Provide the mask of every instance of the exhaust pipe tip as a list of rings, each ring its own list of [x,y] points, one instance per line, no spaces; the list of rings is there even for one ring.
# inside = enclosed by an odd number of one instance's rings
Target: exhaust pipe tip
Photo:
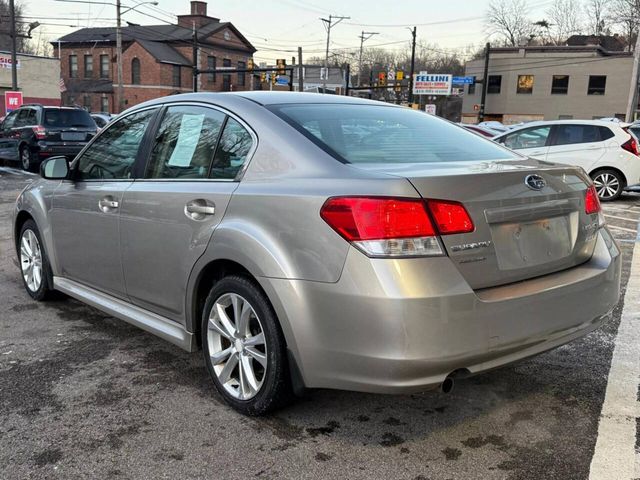
[[[446,377],[442,384],[441,383],[440,390],[441,392],[447,394],[452,392],[454,388],[454,379],[450,376]]]

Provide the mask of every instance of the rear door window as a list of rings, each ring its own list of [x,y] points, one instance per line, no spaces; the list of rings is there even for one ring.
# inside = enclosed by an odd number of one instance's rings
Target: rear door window
[[[592,125],[568,124],[564,125],[556,125],[552,145],[556,146],[565,145],[598,142],[602,140],[600,132],[600,127]]]
[[[175,106],[167,108],[157,132],[156,137],[147,171],[146,178],[187,179],[208,178],[215,151],[225,119],[225,113],[210,108],[195,106]]]

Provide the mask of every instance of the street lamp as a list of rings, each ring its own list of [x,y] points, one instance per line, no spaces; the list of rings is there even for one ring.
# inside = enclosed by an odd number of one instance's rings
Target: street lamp
[[[122,53],[121,15],[144,5],[158,5],[158,1],[145,1],[128,8],[123,12],[121,12],[121,0],[116,0],[116,3],[85,0],[55,0],[60,2],[111,5],[116,6],[116,19],[117,23],[116,28],[116,46],[117,68],[117,92],[116,97],[117,113],[121,113],[124,105],[123,92],[123,76]]]

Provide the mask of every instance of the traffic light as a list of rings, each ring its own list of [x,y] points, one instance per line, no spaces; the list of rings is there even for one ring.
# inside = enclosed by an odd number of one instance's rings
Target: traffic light
[[[379,86],[386,86],[387,84],[387,73],[383,71],[378,73],[378,82]]]
[[[272,72],[271,75],[271,82],[274,86],[275,85],[277,84],[277,80],[278,74],[277,76],[275,72]]]
[[[260,75],[260,79],[261,83],[266,83],[267,81],[267,73],[265,72],[261,72]]]
[[[285,59],[277,59],[276,63],[277,69],[277,74],[280,75],[285,75],[286,61]]]
[[[247,69],[249,70],[253,70],[254,68],[254,62],[253,58],[249,58],[247,62]]]

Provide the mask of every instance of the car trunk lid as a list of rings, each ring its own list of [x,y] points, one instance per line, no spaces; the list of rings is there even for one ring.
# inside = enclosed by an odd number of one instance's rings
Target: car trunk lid
[[[448,162],[444,164],[404,164],[367,166],[360,164],[355,167],[407,177],[423,198],[455,201],[463,204],[474,223],[474,232],[461,234],[443,235],[441,239],[448,254],[469,285],[475,290],[528,279],[579,265],[591,257],[595,244],[595,236],[599,223],[598,214],[586,215],[585,210],[585,192],[590,181],[579,168],[557,165],[530,159],[518,161],[480,162]],[[544,184],[535,185],[535,181],[541,179]]]

